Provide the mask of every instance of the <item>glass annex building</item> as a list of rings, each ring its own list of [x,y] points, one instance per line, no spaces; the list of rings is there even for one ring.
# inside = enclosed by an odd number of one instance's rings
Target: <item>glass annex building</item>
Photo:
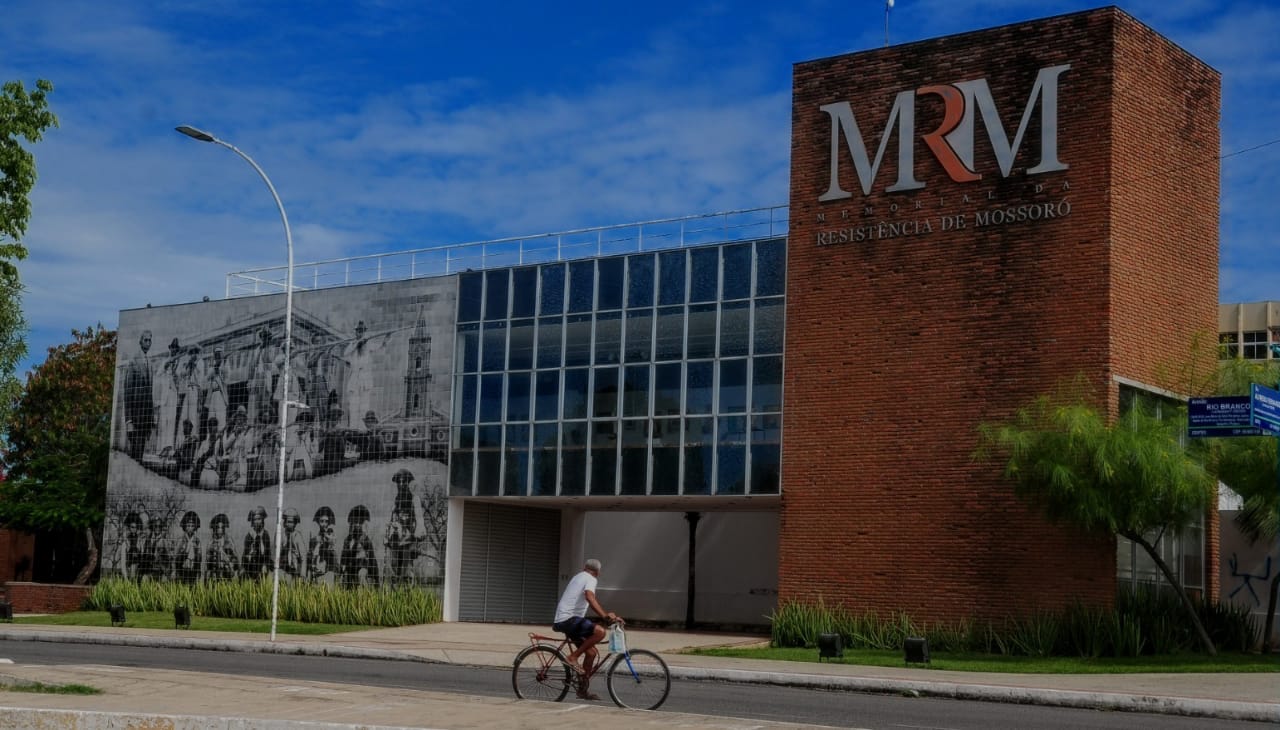
[[[786,241],[774,239],[462,273],[459,278],[449,482],[451,496],[775,495],[779,494]]]

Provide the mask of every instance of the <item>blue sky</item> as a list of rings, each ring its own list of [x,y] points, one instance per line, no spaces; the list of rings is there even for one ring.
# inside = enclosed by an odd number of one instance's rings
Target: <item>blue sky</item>
[[[100,323],[115,328],[120,309],[223,297],[227,272],[285,263],[282,229],[273,201],[253,170],[227,150],[190,140],[172,131],[180,123],[203,128],[247,152],[268,172],[289,213],[297,262],[787,203],[791,63],[884,45],[883,0],[573,2],[233,2],[18,0],[6,3],[0,34],[0,80],[52,80],[51,104],[62,124],[34,148],[39,174],[23,265],[31,363],[42,361],[47,347],[70,340],[70,330]],[[1221,301],[1280,299],[1280,123],[1280,4],[1272,0],[1136,0],[1121,7],[1223,73]],[[890,15],[890,41],[900,43],[1095,7],[1094,3],[1035,0],[899,0]]]

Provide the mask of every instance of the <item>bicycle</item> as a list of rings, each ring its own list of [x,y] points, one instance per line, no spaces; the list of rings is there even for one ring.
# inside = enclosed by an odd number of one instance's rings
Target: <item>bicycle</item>
[[[561,638],[529,633],[530,645],[519,652],[513,661],[512,682],[515,693],[519,699],[538,699],[558,702],[565,698],[570,688],[581,691],[589,680],[603,667],[609,666],[605,673],[608,693],[614,703],[625,709],[654,710],[663,704],[670,690],[670,673],[665,661],[654,652],[641,649],[631,649],[627,646],[622,626],[620,622],[612,628],[614,635],[598,646],[607,646],[607,651],[601,655],[590,672],[584,675],[566,661],[566,652],[572,641],[566,636]]]

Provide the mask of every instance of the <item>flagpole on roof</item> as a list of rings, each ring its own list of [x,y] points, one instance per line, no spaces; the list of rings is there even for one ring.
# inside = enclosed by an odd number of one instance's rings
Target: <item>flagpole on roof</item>
[[[886,0],[885,7],[885,47],[889,47],[889,19],[890,11],[894,5],[894,0]]]

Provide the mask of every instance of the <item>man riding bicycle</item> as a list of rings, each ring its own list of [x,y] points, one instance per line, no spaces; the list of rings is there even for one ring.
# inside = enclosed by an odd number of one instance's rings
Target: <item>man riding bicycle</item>
[[[589,692],[589,679],[598,658],[598,652],[595,646],[606,637],[606,629],[585,617],[588,606],[599,616],[611,623],[620,622],[620,618],[614,613],[605,611],[595,595],[601,566],[600,561],[594,558],[586,561],[584,569],[570,580],[558,603],[552,629],[568,636],[576,648],[566,657],[566,662],[583,676],[578,692],[579,699],[598,700],[598,696]]]

